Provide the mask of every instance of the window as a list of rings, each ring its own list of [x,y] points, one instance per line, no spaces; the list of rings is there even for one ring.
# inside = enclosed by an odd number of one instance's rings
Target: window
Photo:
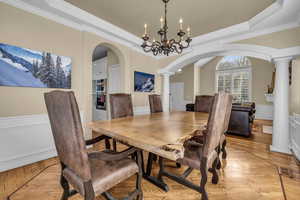
[[[234,102],[246,102],[251,101],[251,75],[252,73],[251,68],[251,64],[250,60],[246,57],[242,56],[225,56],[218,64],[216,68],[216,92],[224,91],[228,93],[232,94]]]

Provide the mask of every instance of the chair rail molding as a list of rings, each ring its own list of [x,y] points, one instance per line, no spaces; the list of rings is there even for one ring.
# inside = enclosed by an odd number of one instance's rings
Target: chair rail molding
[[[30,115],[10,117],[0,117],[0,141],[2,141],[0,147],[0,172],[12,169],[36,162],[47,159],[53,157],[57,155],[51,130],[49,119],[47,114],[38,114],[34,115]],[[83,112],[81,112],[81,120],[83,120]]]

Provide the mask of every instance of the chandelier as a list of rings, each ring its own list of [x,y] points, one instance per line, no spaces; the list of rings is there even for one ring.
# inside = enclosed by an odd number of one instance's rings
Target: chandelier
[[[158,32],[157,32],[160,38],[160,41],[156,41],[154,38],[152,42],[149,41],[150,37],[147,32],[147,24],[144,25],[145,32],[142,38],[144,42],[141,46],[144,50],[146,52],[152,52],[156,57],[159,53],[161,55],[163,54],[169,56],[169,54],[174,52],[178,54],[181,54],[183,50],[184,49],[189,47],[192,40],[191,37],[191,30],[189,26],[187,29],[187,37],[184,41],[184,37],[186,34],[183,30],[183,20],[184,19],[180,18],[179,23],[179,33],[178,31],[177,35],[179,38],[177,42],[176,39],[168,39],[168,34],[167,13],[167,3],[171,0],[162,0],[165,5],[165,16],[160,19],[161,26]]]

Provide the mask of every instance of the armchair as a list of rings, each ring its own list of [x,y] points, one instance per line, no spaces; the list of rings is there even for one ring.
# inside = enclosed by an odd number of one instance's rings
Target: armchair
[[[178,162],[189,167],[181,176],[176,175],[172,173],[165,171],[163,164],[163,159],[161,156],[159,159],[160,166],[159,177],[166,176],[171,179],[200,193],[201,193],[201,200],[208,200],[208,196],[206,191],[205,186],[207,182],[207,170],[213,174],[212,181],[213,184],[217,184],[219,179],[218,175],[216,171],[218,162],[218,154],[217,150],[220,145],[221,137],[224,133],[226,127],[226,123],[230,120],[226,119],[230,116],[230,108],[232,104],[232,97],[225,93],[218,93],[214,98],[211,111],[209,117],[207,128],[207,130],[200,134],[194,136],[188,140],[184,141],[184,156],[182,159],[178,159],[177,162]],[[186,179],[189,174],[190,174],[194,169],[200,170],[201,178],[200,187]]]
[[[141,187],[142,169],[141,151],[132,147],[122,152],[118,153],[109,151],[87,153],[86,144],[89,145],[93,144],[107,138],[108,137],[102,136],[85,142],[83,136],[83,132],[77,103],[73,92],[53,91],[44,94],[45,101],[51,126],[52,131],[62,170],[61,171],[60,183],[63,189],[62,200],[66,200],[70,197],[78,193],[86,200],[93,200],[98,195],[102,195],[109,200],[114,200],[111,194],[106,191],[135,174],[137,177],[136,184],[136,188],[126,199],[134,199],[132,198],[142,199],[143,195]],[[137,161],[128,158],[129,155],[134,155],[137,157]],[[70,185],[72,185],[75,190],[70,190]]]
[[[111,114],[111,118],[114,119],[118,118],[125,117],[133,116],[133,108],[131,96],[130,94],[126,94],[120,93],[118,94],[110,94],[110,102]],[[117,144],[116,140],[113,139],[113,150],[116,151],[117,151]]]

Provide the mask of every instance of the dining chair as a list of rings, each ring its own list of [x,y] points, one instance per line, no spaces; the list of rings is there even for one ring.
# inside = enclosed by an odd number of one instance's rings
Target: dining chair
[[[149,95],[149,99],[150,111],[152,113],[156,113],[163,112],[163,109],[161,100],[161,96],[156,94],[151,94],[153,95]]]
[[[196,96],[195,105],[195,112],[201,112],[210,113],[213,104],[214,96],[206,95],[198,95],[200,96]],[[229,124],[230,116],[225,118],[228,120],[225,124],[225,129],[224,133],[221,137],[221,141],[220,146],[218,149],[219,155],[222,151],[222,159],[226,159],[227,158],[227,154],[226,147],[227,143],[225,133],[227,132]],[[217,168],[220,169],[221,167],[221,162],[218,162]],[[232,107],[232,103],[230,107],[229,109],[233,108]],[[231,112],[230,110],[229,114],[229,116]]]
[[[163,112],[162,104],[161,100],[161,96],[156,94],[153,94],[148,96],[149,100],[150,110],[151,114],[156,113]],[[157,159],[157,155],[153,154],[154,153],[149,152],[148,160],[148,164],[151,165],[152,165],[152,160],[156,161]],[[182,166],[178,163],[176,163],[176,167],[179,168]]]
[[[83,135],[83,131],[78,106],[73,92],[57,91],[53,91],[44,94],[45,101],[58,156],[61,164],[61,170],[60,183],[63,189],[61,200],[66,200],[70,197],[78,193],[86,200],[93,200],[97,195],[101,195],[110,200],[114,199],[111,194],[107,191],[116,185],[134,175],[137,174],[136,184],[136,188],[126,199],[131,199],[136,198],[140,200],[144,197],[141,188],[142,171],[141,160],[141,151],[131,147],[119,153],[108,151],[88,153],[86,146],[102,140],[106,136],[99,136],[99,138],[85,142]],[[134,154],[137,159],[137,161],[132,160],[127,157]],[[70,191],[70,184],[75,189]]]
[[[200,96],[196,96],[195,101],[195,106],[194,111],[197,112],[201,112],[210,113],[211,110],[214,97],[215,96],[205,95],[198,95]]]
[[[212,173],[212,183],[217,184],[219,180],[217,170],[218,158],[218,154],[217,150],[220,145],[221,137],[224,133],[224,129],[226,128],[227,119],[230,115],[231,109],[229,109],[232,103],[232,96],[223,92],[215,95],[213,100],[211,112],[210,111],[207,127],[207,129],[202,131],[199,135],[194,135],[189,139],[184,142],[184,154],[183,158],[177,160],[180,164],[188,166],[188,168],[181,176],[165,171],[162,157],[159,158],[160,170],[158,176],[159,178],[165,176],[175,181],[199,192],[202,200],[208,200],[208,196],[205,188],[207,181],[207,173],[208,171]],[[200,170],[201,177],[200,186],[197,185],[191,182],[186,179],[188,176],[194,169]]]
[[[110,102],[111,118],[113,119],[131,116],[133,116],[133,110],[132,99],[130,94],[118,93],[116,94],[110,94]],[[117,147],[116,140],[113,139],[113,150],[116,151],[117,151]]]

